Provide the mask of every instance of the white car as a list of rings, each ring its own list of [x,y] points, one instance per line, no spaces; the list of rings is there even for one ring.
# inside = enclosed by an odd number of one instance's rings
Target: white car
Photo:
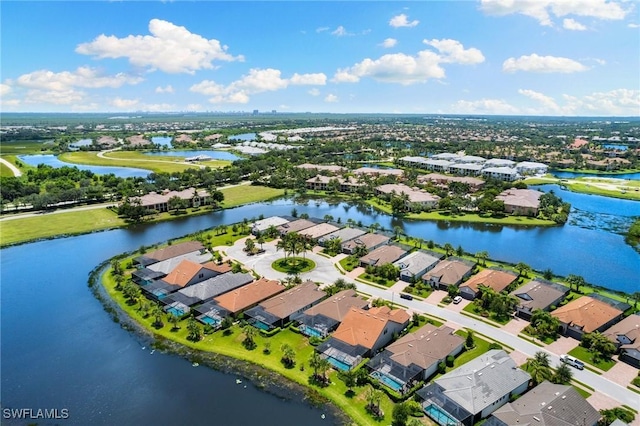
[[[458,304],[462,301],[462,297],[458,295],[453,298],[453,302],[454,304]]]

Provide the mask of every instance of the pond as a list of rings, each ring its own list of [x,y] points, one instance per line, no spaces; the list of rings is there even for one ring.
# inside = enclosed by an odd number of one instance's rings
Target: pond
[[[633,173],[613,174],[608,174],[600,173],[596,174],[575,172],[557,171],[551,171],[552,174],[558,178],[563,179],[573,179],[581,177],[600,177],[613,178],[635,180],[640,180],[640,172]]]
[[[172,137],[164,136],[155,136],[151,138],[151,142],[160,146],[165,147],[172,148]]]
[[[231,136],[228,137],[228,140],[252,141],[256,140],[257,135],[256,133],[246,133],[242,134],[239,134]]]
[[[204,155],[216,160],[236,161],[241,158],[230,152],[225,151],[209,150],[176,150],[174,151],[165,151],[145,152],[146,155],[157,156],[170,156],[191,157]]]
[[[61,161],[57,156],[50,154],[39,154],[35,155],[24,155],[18,156],[19,159],[28,165],[36,167],[40,164],[48,165],[55,168],[65,167],[76,167],[80,170],[87,170],[99,175],[113,174],[118,177],[124,178],[131,177],[147,177],[151,172],[148,170],[134,168],[111,166],[99,166],[75,164]]]

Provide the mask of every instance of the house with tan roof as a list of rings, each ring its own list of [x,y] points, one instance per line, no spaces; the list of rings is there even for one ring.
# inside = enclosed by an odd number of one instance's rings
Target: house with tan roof
[[[301,169],[310,170],[326,171],[334,174],[338,174],[343,173],[347,171],[347,169],[341,166],[333,165],[325,165],[305,163],[297,166],[296,167]]]
[[[354,178],[348,177],[346,178],[331,176],[318,175],[305,181],[306,188],[312,190],[325,191],[334,188],[341,192],[352,192],[365,185]]]
[[[539,426],[596,426],[601,417],[600,413],[572,386],[555,384],[545,381],[534,388],[516,400],[508,403],[496,410],[483,425],[490,426],[534,425]]]
[[[517,275],[511,272],[489,268],[481,271],[464,282],[459,286],[460,290],[460,295],[466,299],[471,300],[475,299],[480,293],[480,286],[488,287],[499,293],[503,291],[518,279]]]
[[[495,199],[504,202],[505,212],[516,215],[531,216],[537,216],[540,203],[539,198],[544,194],[541,192],[536,190],[511,188],[500,193]]]
[[[208,279],[221,274],[212,268],[187,260],[183,260],[166,276],[162,279],[165,283],[183,288]]]
[[[404,309],[392,309],[386,306],[365,310],[352,307],[344,317],[341,324],[328,340],[316,348],[335,368],[344,371],[349,370],[359,363],[363,357],[369,356],[387,344],[393,339],[395,334],[400,332],[409,324],[410,316]]]
[[[409,208],[413,209],[417,207],[422,208],[431,208],[435,207],[440,199],[441,198],[436,195],[431,194],[423,190],[416,188],[412,188],[403,184],[387,184],[376,187],[376,192],[377,194],[386,196],[386,198],[405,195],[406,199],[405,203]]]
[[[276,228],[280,234],[283,236],[293,232],[299,232],[308,228],[315,226],[317,223],[310,220],[304,219],[299,219],[281,225]]]
[[[404,173],[403,169],[385,168],[361,167],[352,171],[353,174],[357,176],[359,175],[380,176],[392,176],[398,178],[404,177]]]
[[[379,234],[375,233],[368,233],[353,239],[342,244],[342,248],[343,252],[350,255],[354,253],[357,247],[361,246],[366,248],[368,251],[373,250],[379,247],[389,243],[390,238],[384,235]]]
[[[340,228],[331,224],[327,223],[321,223],[305,229],[299,232],[299,234],[311,240],[315,240],[323,236],[339,230]]]
[[[407,251],[395,245],[384,245],[372,251],[360,258],[360,265],[364,267],[369,266],[379,266],[394,262],[407,254]]]
[[[262,302],[257,306],[246,311],[245,315],[248,319],[249,323],[260,329],[271,329],[275,327],[280,327],[292,320],[297,320],[302,312],[318,303],[326,297],[326,293],[319,288],[313,281],[307,281],[300,284]]]
[[[159,193],[155,192],[151,192],[135,199],[139,201],[141,206],[148,210],[151,210],[159,212],[165,212],[169,210],[169,200],[176,197],[184,201],[188,207],[198,208],[202,205],[207,205],[211,203],[211,198],[209,192],[203,189],[196,189],[192,187],[179,191],[173,191],[165,190]]]
[[[618,323],[605,330],[604,335],[614,342],[619,350],[619,359],[637,368],[640,368],[640,314],[636,313],[627,317]]]
[[[156,250],[135,258],[133,261],[133,265],[139,268],[147,266],[168,259],[186,254],[195,253],[202,254],[205,250],[204,245],[198,241],[189,241],[181,243],[169,245],[161,249]]]
[[[367,363],[367,367],[371,372],[371,376],[392,389],[400,391],[410,389],[414,382],[425,380],[433,375],[437,370],[438,364],[443,361],[450,355],[454,356],[462,351],[464,344],[464,339],[454,333],[454,329],[444,326],[437,327],[431,324],[427,324],[414,332],[407,334],[388,346]]]
[[[368,309],[368,301],[361,297],[352,289],[347,289],[339,292],[303,312],[303,316],[299,319],[300,323],[299,329],[302,333],[308,336],[325,337],[331,332],[337,328],[351,308]]]
[[[550,311],[551,307],[556,306],[569,294],[570,290],[568,287],[555,283],[541,279],[536,279],[513,291],[511,295],[516,296],[520,302],[516,308],[516,315],[526,320],[530,320],[535,310],[540,309],[546,311]]]
[[[469,261],[453,257],[440,261],[433,269],[422,276],[422,280],[430,284],[435,288],[447,290],[450,285],[458,286],[465,279],[470,276],[475,265]]]
[[[218,305],[227,310],[230,314],[234,316],[243,311],[251,308],[255,306],[259,303],[284,291],[286,288],[276,280],[269,280],[265,278],[261,278],[246,285],[214,298],[214,302]]]
[[[603,301],[587,296],[582,296],[551,312],[551,316],[557,317],[561,324],[562,333],[579,340],[581,339],[584,333],[590,333],[596,331],[603,331],[621,319],[623,315],[623,311],[615,308]]]

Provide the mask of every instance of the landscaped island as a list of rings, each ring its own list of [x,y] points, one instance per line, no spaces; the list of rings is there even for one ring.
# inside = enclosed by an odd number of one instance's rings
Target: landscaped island
[[[490,425],[510,424],[505,409],[524,415],[516,399],[523,401],[543,395],[571,395],[566,411],[579,408],[587,424],[595,425],[602,416],[616,416],[596,410],[586,399],[595,389],[572,380],[571,369],[564,364],[553,370],[547,352],[517,363],[513,348],[419,309],[423,302],[441,310],[453,310],[499,329],[516,315],[532,322],[519,337],[543,347],[563,335],[575,338],[576,346],[570,353],[598,373],[612,367],[612,354],[619,350],[619,361],[640,366],[634,354],[635,347],[615,338],[634,328],[619,320],[637,310],[618,295],[603,296],[586,285],[581,276],[555,277],[551,271],[537,272],[522,262],[512,266],[491,260],[488,252],[469,254],[448,244],[442,247],[374,227],[368,228],[300,215],[254,219],[203,231],[160,247],[145,248],[113,259],[102,277],[102,286],[119,307],[158,340],[168,339],[195,351],[213,352],[261,366],[309,389],[308,394],[332,402],[360,425],[391,421],[395,424],[448,424],[451,420],[469,426],[483,419]],[[472,391],[491,388],[491,397],[480,404],[468,404],[469,385]],[[406,307],[396,301],[369,295],[389,288],[401,294]],[[550,397],[547,402],[562,408],[564,398]],[[621,408],[622,415],[634,415],[633,410]],[[600,315],[576,315],[584,310]]]

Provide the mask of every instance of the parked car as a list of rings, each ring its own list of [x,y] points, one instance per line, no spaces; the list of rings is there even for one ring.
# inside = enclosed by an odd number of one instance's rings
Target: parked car
[[[584,364],[582,361],[578,360],[575,358],[565,354],[564,354],[560,356],[560,358],[561,362],[565,363],[574,367],[580,370],[584,370]]]
[[[413,296],[409,294],[404,293],[400,293],[400,297],[403,299],[409,300],[413,300]]]
[[[462,297],[458,295],[453,298],[453,302],[454,304],[458,304],[462,301]]]

